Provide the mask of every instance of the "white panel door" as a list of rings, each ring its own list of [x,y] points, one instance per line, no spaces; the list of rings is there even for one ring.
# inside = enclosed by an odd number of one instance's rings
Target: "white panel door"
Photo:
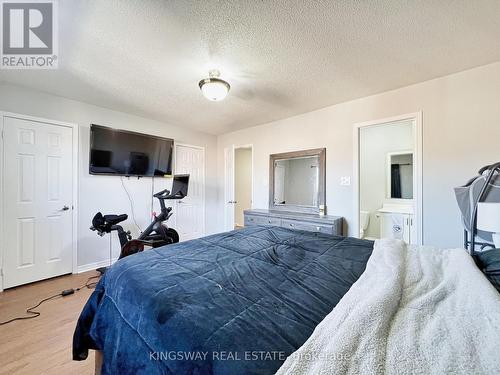
[[[226,231],[234,230],[235,224],[234,201],[235,203],[234,174],[234,147],[229,147],[224,149],[225,157],[225,176],[224,199],[224,227]]]
[[[198,147],[186,145],[175,145],[175,174],[190,174],[189,183],[188,196],[181,200],[176,201],[175,219],[176,225],[175,229],[178,231],[181,241],[202,237],[205,233],[205,174],[204,149]]]
[[[4,117],[4,211],[4,234],[3,238],[4,260],[4,288],[7,288],[72,272],[72,185],[73,181],[72,158],[72,128],[13,118]]]

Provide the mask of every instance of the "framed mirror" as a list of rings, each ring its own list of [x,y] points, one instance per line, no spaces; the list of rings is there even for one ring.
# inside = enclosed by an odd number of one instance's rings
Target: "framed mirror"
[[[320,205],[325,206],[325,171],[326,149],[322,148],[320,149],[314,149],[270,155],[269,200],[269,210],[276,210],[310,213],[319,213]]]
[[[392,152],[387,154],[387,199],[413,199],[413,151],[403,151],[401,152]]]

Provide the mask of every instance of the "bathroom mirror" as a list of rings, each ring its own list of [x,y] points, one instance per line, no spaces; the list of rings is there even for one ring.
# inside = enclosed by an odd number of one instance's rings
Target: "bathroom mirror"
[[[270,175],[269,208],[273,210],[277,210],[318,213],[320,205],[325,205],[325,159],[326,149],[323,148],[270,155]]]
[[[413,199],[413,154],[410,150],[405,152],[392,152],[387,154],[387,199]]]

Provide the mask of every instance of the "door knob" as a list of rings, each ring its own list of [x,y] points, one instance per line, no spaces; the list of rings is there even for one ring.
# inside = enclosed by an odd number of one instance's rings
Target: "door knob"
[[[61,211],[65,211],[69,210],[69,207],[66,205],[64,205],[62,209],[61,210]]]

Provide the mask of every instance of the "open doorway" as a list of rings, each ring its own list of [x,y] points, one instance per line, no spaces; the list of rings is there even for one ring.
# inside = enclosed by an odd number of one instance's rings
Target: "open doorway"
[[[242,228],[244,224],[244,210],[252,209],[252,200],[253,188],[252,184],[253,176],[253,149],[251,145],[235,146],[226,148],[225,153],[225,198],[226,202],[225,206],[225,229],[230,230]]]
[[[369,239],[388,238],[400,239],[410,244],[422,244],[422,177],[421,150],[422,144],[421,113],[414,114],[385,119],[355,125],[355,176],[356,180],[355,215],[357,221],[355,227],[357,237]]]
[[[235,229],[243,227],[244,221],[244,216],[243,214],[244,210],[250,209],[252,205],[252,147],[247,147],[235,148],[235,157],[234,186],[235,193],[234,214],[235,221],[234,223]]]

